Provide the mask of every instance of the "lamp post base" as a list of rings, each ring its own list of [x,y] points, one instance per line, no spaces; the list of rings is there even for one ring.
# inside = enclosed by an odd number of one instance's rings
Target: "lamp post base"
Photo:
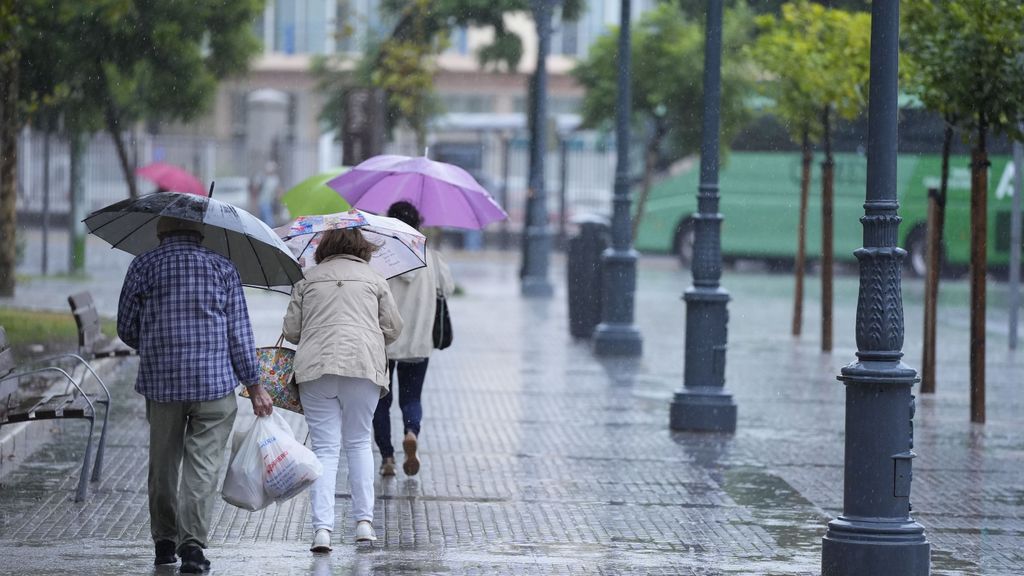
[[[526,297],[534,297],[549,298],[553,296],[554,290],[552,284],[544,277],[524,276],[521,281],[521,294]]]
[[[913,521],[860,521],[841,517],[830,522],[826,534],[822,540],[822,576],[857,576],[867,574],[898,574],[902,576],[928,576],[930,566],[930,544],[925,537],[923,526]]]
[[[670,410],[670,429],[677,431],[735,432],[737,421],[737,405],[733,402],[731,394],[719,392],[705,393],[688,390],[683,390],[675,394]]]
[[[592,344],[594,354],[598,356],[640,356],[642,352],[643,342],[639,331],[633,324],[601,323],[594,330]]]
[[[553,296],[554,290],[548,276],[548,267],[551,244],[551,236],[543,225],[535,226],[527,226],[524,239],[523,269],[521,279],[521,296],[528,297],[549,298]],[[531,202],[537,202],[533,198]]]

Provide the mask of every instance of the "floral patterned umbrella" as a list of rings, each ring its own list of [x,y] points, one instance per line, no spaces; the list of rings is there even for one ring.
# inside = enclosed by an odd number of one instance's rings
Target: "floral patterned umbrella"
[[[369,265],[386,278],[391,278],[418,268],[425,267],[425,238],[423,234],[398,219],[375,215],[355,209],[333,214],[302,216],[295,219],[291,224],[279,227],[274,230],[285,243],[305,269],[315,265],[313,257],[323,232],[333,229],[358,228],[368,240],[380,247],[370,260]]]

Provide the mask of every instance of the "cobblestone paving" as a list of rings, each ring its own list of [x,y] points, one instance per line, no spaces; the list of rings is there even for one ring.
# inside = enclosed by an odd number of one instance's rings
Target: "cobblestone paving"
[[[837,288],[836,352],[819,354],[813,285],[803,340],[788,337],[791,278],[757,273],[726,273],[724,284],[732,293],[727,385],[739,405],[739,429],[735,435],[672,434],[667,428],[670,394],[681,387],[684,307],[679,297],[690,277],[666,259],[644,259],[640,268],[636,321],[644,336],[645,356],[634,361],[600,361],[568,335],[563,270],[558,258],[551,271],[558,290],[550,302],[520,299],[514,255],[456,255],[455,275],[467,293],[451,301],[456,344],[433,357],[426,386],[421,475],[378,481],[377,544],[356,549],[339,521],[340,544],[329,558],[309,557],[308,500],[303,496],[254,514],[218,504],[209,551],[217,573],[284,574],[816,574],[825,524],[842,510],[843,388],[834,375],[854,357],[853,324],[856,278],[840,278]],[[962,289],[953,285],[941,310],[939,394],[918,401],[913,497],[915,513],[932,543],[934,575],[1024,573],[1023,437],[1016,427],[1021,409],[1020,358],[1004,351],[1006,336],[993,327],[989,363],[989,423],[983,427],[968,424],[966,337],[961,326]],[[104,477],[83,505],[71,502],[82,426],[64,425],[61,440],[41,451],[3,481],[0,497],[0,574],[174,573],[152,569],[145,492],[147,434],[141,400],[130,390],[134,364],[128,362],[117,379],[117,406]],[[250,305],[261,343],[275,340],[285,300],[275,295],[250,293]],[[907,283],[907,326],[920,326],[919,285]],[[349,503],[342,462],[337,503],[339,519],[347,517]],[[907,334],[907,363],[919,363],[919,329]],[[300,417],[290,418],[300,438],[306,433]]]

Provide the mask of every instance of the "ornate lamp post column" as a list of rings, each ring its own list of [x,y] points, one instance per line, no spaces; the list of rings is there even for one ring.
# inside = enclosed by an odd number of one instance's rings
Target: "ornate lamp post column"
[[[622,0],[618,50],[618,86],[616,120],[617,161],[614,186],[612,232],[612,245],[602,254],[603,290],[602,322],[595,328],[593,336],[593,352],[600,356],[639,356],[642,351],[642,339],[639,331],[633,323],[636,282],[636,270],[637,254],[632,248],[629,148],[630,144],[631,99],[630,82],[631,49],[630,32],[631,0]]]
[[[529,168],[526,229],[524,233],[521,290],[523,297],[550,297],[553,293],[553,288],[548,278],[548,268],[551,245],[551,236],[548,230],[548,215],[544,165],[546,153],[547,101],[547,83],[546,62],[550,45],[551,23],[554,0],[533,0],[532,8],[538,35],[538,49],[537,62],[530,92],[530,109],[533,113],[530,123],[530,161]]]
[[[687,309],[684,378],[684,390],[676,393],[671,406],[670,426],[674,430],[716,431],[734,432],[736,427],[737,407],[730,394],[724,390],[724,379],[729,293],[719,285],[722,270],[720,237],[722,216],[719,212],[719,196],[718,179],[721,73],[722,19],[722,0],[708,0],[707,11],[704,81],[704,107],[701,155],[701,176],[698,195],[698,213],[694,214],[695,226],[695,242],[692,268],[693,284],[684,294]]]
[[[924,536],[924,528],[910,517],[910,501],[914,400],[910,390],[918,378],[915,371],[901,362],[904,330],[901,284],[901,264],[906,252],[896,246],[899,221],[896,189],[899,1],[872,2],[871,63],[869,98],[868,159],[865,214],[862,218],[864,246],[854,252],[860,264],[860,286],[856,320],[857,360],[843,368],[839,377],[846,387],[846,404],[843,514],[830,522],[822,544],[822,576],[850,576],[868,574],[899,574],[903,576],[926,576],[929,572],[930,545]]]

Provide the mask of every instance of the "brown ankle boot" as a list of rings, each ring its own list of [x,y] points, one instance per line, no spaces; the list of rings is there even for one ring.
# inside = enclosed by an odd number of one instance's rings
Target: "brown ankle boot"
[[[420,468],[420,462],[417,456],[417,436],[411,431],[406,433],[403,442],[403,447],[405,454],[405,460],[403,466],[405,473],[409,476],[415,476],[418,472]]]
[[[390,477],[396,475],[396,463],[394,457],[388,457],[383,459],[380,469],[380,475],[384,477]]]

